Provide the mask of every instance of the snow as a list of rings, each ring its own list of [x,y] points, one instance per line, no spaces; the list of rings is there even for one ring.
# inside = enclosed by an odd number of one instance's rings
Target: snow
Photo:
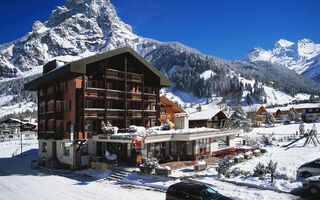
[[[212,118],[214,116],[219,112],[220,112],[220,109],[212,110],[213,109],[209,109],[199,112],[197,111],[190,113],[189,121],[198,120],[208,120]]]
[[[0,186],[1,188],[0,199],[89,199],[165,199],[165,193],[156,191],[154,189],[164,191],[171,185],[181,181],[181,178],[188,177],[193,177],[194,180],[206,183],[211,187],[222,194],[232,198],[253,200],[258,199],[264,200],[279,199],[298,199],[298,197],[288,194],[271,191],[277,189],[284,191],[289,191],[302,185],[300,181],[295,179],[296,169],[305,162],[313,160],[319,156],[320,147],[316,148],[310,145],[305,148],[301,147],[302,140],[290,148],[285,148],[278,146],[270,146],[266,147],[267,153],[234,166],[250,172],[258,162],[266,163],[272,160],[279,163],[276,173],[282,173],[288,176],[291,180],[283,180],[275,179],[275,183],[271,184],[268,177],[265,179],[261,179],[254,177],[245,178],[239,177],[224,178],[224,179],[248,184],[249,187],[236,185],[219,180],[217,175],[216,164],[209,165],[207,170],[198,172],[193,170],[193,166],[189,166],[173,170],[171,177],[162,177],[150,175],[145,175],[135,172],[132,173],[117,183],[111,182],[105,180],[112,172],[112,170],[102,171],[98,169],[87,169],[74,172],[59,173],[53,174],[46,170],[30,169],[29,165],[31,160],[37,159],[37,140],[33,140],[23,141],[23,149],[25,156],[21,158],[17,157],[11,157],[13,152],[19,150],[20,142],[16,141],[4,142],[0,143]],[[299,124],[291,124],[287,125],[278,125],[268,128],[255,128],[253,132],[247,133],[243,133],[243,137],[248,137],[259,138],[263,134],[270,135],[274,132],[273,137],[280,138],[293,134],[298,128]],[[262,190],[250,187],[250,185],[268,189]],[[314,124],[306,124],[306,129],[310,129]],[[320,128],[320,123],[317,123],[315,127]],[[170,169],[167,166],[162,168]]]
[[[282,46],[283,47],[288,47],[294,44],[295,43],[284,39],[281,39],[276,43]]]
[[[259,88],[260,87],[262,86],[263,87],[266,94],[267,102],[267,105],[282,104],[285,104],[290,103],[295,100],[304,100],[309,99],[310,95],[306,94],[302,94],[300,93],[295,96],[294,97],[281,90],[275,89],[271,87],[258,83]],[[238,77],[239,81],[243,83],[243,85],[250,84],[252,87],[253,89],[255,81],[253,80],[249,80],[242,77]],[[244,90],[242,98],[242,102],[244,102],[246,101],[246,97],[249,93],[249,91],[245,90]],[[266,105],[266,104],[257,104],[257,102],[254,102],[255,105],[251,106],[246,106],[252,109],[255,107],[259,107],[258,108],[262,105]]]
[[[0,118],[5,116],[6,115],[15,113],[24,112],[28,110],[32,112],[33,110],[37,110],[37,104],[32,102],[25,102],[27,101],[23,102],[13,105],[6,106],[2,106],[0,110]],[[0,97],[0,101],[1,103],[1,99]]]
[[[249,54],[243,59],[249,61],[260,61],[258,60],[268,61],[272,63],[287,67],[295,71],[300,74],[304,74],[306,77],[313,78],[313,74],[304,73],[313,68],[314,73],[319,74],[319,65],[316,64],[320,62],[320,44],[317,44],[310,40],[305,38],[305,39],[300,40],[296,43],[281,39],[274,45],[272,49],[269,50],[265,50],[261,48],[255,48],[249,52]]]
[[[180,66],[174,65],[174,67],[173,65],[167,73],[169,75],[170,75],[176,71],[178,69],[182,67]]]
[[[207,70],[205,71],[201,74],[200,73],[200,77],[204,79],[205,80],[209,79],[209,78],[214,76],[217,74],[211,70]]]
[[[16,200],[23,199],[27,200],[42,199],[62,199],[71,200],[76,199],[80,200],[93,199],[101,200],[110,199],[117,199],[128,200],[134,199],[138,200],[143,199],[147,199],[152,200],[165,198],[165,193],[148,190],[143,188],[127,189],[121,185],[113,184],[103,179],[110,174],[108,170],[104,172],[96,170],[89,169],[72,173],[53,174],[45,170],[30,169],[30,161],[37,159],[37,148],[38,144],[36,140],[34,140],[23,145],[24,154],[28,154],[22,158],[17,157],[11,158],[12,153],[20,146],[20,142],[10,142],[0,143],[0,189],[1,187],[0,199],[5,199]],[[92,175],[93,178],[82,176],[82,174]]]
[[[194,133],[211,132],[217,132],[218,130],[216,129],[203,127],[197,128],[179,129],[175,130],[171,129],[172,130],[158,130],[161,128],[157,127],[152,127],[147,130],[139,131],[132,133],[117,133],[112,135],[119,136],[139,136],[143,137],[153,135],[158,135],[177,134],[185,134]],[[139,140],[143,139],[138,137]]]
[[[320,176],[313,176],[308,178],[307,177],[306,181],[320,181]]]
[[[302,186],[302,178],[297,178],[297,169],[303,164],[314,160],[319,158],[320,147],[314,147],[312,143],[303,148],[303,146],[305,139],[303,139],[287,148],[281,147],[282,145],[290,143],[292,141],[287,141],[276,143],[276,145],[264,147],[268,152],[259,157],[254,158],[238,164],[232,167],[233,168],[237,167],[243,170],[253,172],[256,165],[260,162],[266,165],[270,160],[278,163],[276,173],[288,176],[288,180],[280,179],[275,179],[275,183],[270,183],[270,176],[265,179],[261,179],[258,177],[251,177],[247,178],[239,176],[235,177],[231,177],[229,180],[251,184],[258,185],[259,187],[270,188],[279,190],[289,192],[294,189]],[[295,123],[294,124],[284,125],[277,125],[271,128],[255,128],[252,132],[248,133],[244,133],[245,136],[251,138],[261,138],[262,135],[271,136],[275,139],[279,140],[288,137],[293,137],[301,124]],[[304,124],[306,125],[305,129],[307,130],[312,128],[314,124]],[[316,123],[316,129],[319,130],[320,128],[320,123]]]

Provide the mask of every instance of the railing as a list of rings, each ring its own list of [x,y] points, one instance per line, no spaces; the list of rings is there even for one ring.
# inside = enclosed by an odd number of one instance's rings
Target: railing
[[[96,97],[98,98],[101,97],[101,99],[104,95],[104,91],[93,89],[86,89],[85,92],[85,97]]]
[[[107,93],[107,99],[119,100],[123,100],[124,98],[124,93],[121,91],[116,91],[108,90]]]
[[[107,69],[106,74],[107,74],[107,78],[109,79],[118,80],[124,80],[124,72],[116,70],[111,69]]]
[[[135,74],[131,74],[131,73],[127,75],[127,79],[128,81],[133,82],[141,83],[143,78],[141,75]]]
[[[143,98],[145,99],[143,100],[150,101],[156,101],[157,99],[157,98],[156,94],[145,93]]]
[[[63,100],[63,98],[64,92],[56,92],[55,94],[53,93],[48,94],[40,96],[39,97],[39,101],[42,102],[40,101],[51,100],[55,99],[58,100]]]
[[[127,94],[128,101],[129,100],[134,100],[138,101],[142,100],[142,93],[131,93],[131,92]]]
[[[59,140],[64,138],[64,133],[62,132],[58,132],[54,133],[54,131],[39,131],[38,134],[38,139],[54,139]]]

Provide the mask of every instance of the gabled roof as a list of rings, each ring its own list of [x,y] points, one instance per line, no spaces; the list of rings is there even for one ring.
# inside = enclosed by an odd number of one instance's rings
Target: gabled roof
[[[212,110],[211,109],[209,110],[205,110],[200,112],[196,111],[197,112],[190,113],[189,121],[200,120],[211,120],[211,118],[215,116],[215,115],[221,111],[220,109],[216,109]]]
[[[178,113],[183,113],[185,112],[180,106],[176,105],[165,96],[163,94],[160,98],[160,102],[167,106],[172,106],[174,110]]]
[[[129,47],[123,47],[92,56],[71,62],[65,65],[51,71],[44,75],[25,84],[24,87],[27,90],[37,90],[37,87],[45,83],[64,76],[68,76],[70,79],[70,75],[78,76],[86,73],[86,66],[92,63],[126,53],[130,53],[133,56],[143,64],[151,71],[160,78],[160,85],[164,87],[169,87],[172,85],[171,81],[167,79],[164,75],[135,51]]]

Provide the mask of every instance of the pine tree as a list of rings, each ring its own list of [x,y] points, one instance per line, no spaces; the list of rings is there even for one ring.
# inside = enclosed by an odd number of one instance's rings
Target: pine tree
[[[294,121],[296,116],[294,111],[292,110],[294,109],[290,109],[288,115],[287,114],[287,119],[290,121]]]
[[[274,178],[274,174],[276,170],[277,166],[278,163],[276,162],[274,163],[271,159],[266,168],[267,172],[271,174],[271,182],[273,183]]]
[[[274,125],[274,122],[275,120],[272,114],[268,112],[266,116],[265,124],[266,123],[268,125]]]
[[[316,101],[314,94],[312,94],[309,99],[310,102],[313,103]]]
[[[197,108],[198,112],[201,112],[202,110],[201,104],[199,104]]]
[[[301,122],[299,126],[299,131],[300,135],[304,135],[305,133],[305,127],[304,122]]]
[[[246,114],[242,107],[240,107],[236,109],[235,108],[234,112],[231,117],[232,125],[233,128],[239,128],[244,127],[246,120]]]

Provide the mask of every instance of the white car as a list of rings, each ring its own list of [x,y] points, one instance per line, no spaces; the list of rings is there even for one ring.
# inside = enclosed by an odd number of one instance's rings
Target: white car
[[[297,171],[297,175],[302,177],[304,178],[308,178],[308,177],[320,175],[320,158],[317,159],[313,161],[309,162],[308,162],[300,166]]]

